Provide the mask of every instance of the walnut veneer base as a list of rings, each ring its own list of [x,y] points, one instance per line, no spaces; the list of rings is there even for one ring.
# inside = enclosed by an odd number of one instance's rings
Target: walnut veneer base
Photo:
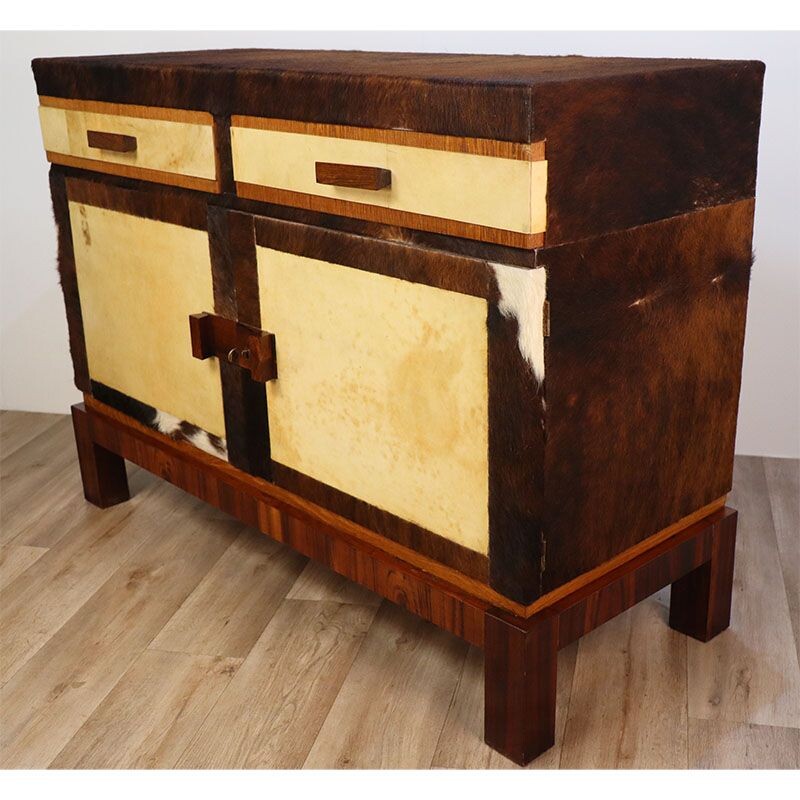
[[[658,539],[627,562],[597,573],[568,594],[561,594],[526,618],[493,605],[478,583],[453,571],[450,575],[428,571],[419,556],[399,546],[381,544],[380,537],[263,480],[251,476],[188,445],[153,431],[88,397],[87,403],[71,407],[85,497],[102,509],[129,499],[124,460],[129,460],[354,581],[485,650],[485,741],[518,764],[525,764],[554,744],[557,651],[668,584],[672,584],[670,627],[706,642],[729,626],[737,513],[729,508],[721,508],[665,538]]]

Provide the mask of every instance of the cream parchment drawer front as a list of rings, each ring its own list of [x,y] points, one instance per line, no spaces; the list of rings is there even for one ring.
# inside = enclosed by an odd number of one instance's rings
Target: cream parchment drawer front
[[[212,116],[204,112],[169,109],[44,97],[40,97],[39,112],[43,143],[50,162],[212,192],[219,191]]]
[[[69,211],[89,373],[91,380],[216,436],[225,437],[225,432],[219,364],[215,358],[202,361],[193,358],[188,315],[215,308],[207,232],[81,203],[70,200]]]
[[[260,246],[257,257],[262,327],[274,333],[278,363],[278,378],[267,383],[267,403],[272,461],[481,554],[488,550],[488,458],[487,301],[481,298]]]
[[[241,196],[385,223],[522,247],[541,246],[545,229],[547,168],[543,143],[521,144],[412,133],[234,116],[231,130],[234,176]]]

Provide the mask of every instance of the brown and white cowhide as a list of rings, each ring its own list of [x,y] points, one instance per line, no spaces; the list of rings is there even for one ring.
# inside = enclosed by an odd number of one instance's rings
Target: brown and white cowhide
[[[135,419],[141,423],[177,441],[184,441],[216,457],[228,460],[227,444],[225,439],[210,433],[187,421],[155,408],[96,381],[91,381],[92,395],[98,400]]]

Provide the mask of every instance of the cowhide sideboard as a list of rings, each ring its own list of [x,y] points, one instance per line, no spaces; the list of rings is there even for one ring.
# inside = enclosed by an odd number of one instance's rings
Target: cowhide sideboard
[[[241,50],[34,60],[55,219],[75,381],[86,399],[72,410],[86,498],[102,508],[129,498],[124,461],[128,459],[485,650],[485,739],[519,764],[529,761],[554,742],[557,649],[671,583],[670,626],[705,642],[729,626],[737,513],[724,506],[731,481],[749,275],[763,67],[759,62]]]

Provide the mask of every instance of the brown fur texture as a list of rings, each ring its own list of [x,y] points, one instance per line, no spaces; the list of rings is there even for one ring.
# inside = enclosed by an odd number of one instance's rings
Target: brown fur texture
[[[208,219],[215,311],[221,316],[243,322],[261,328],[253,222],[250,216],[229,212],[223,208],[209,206]],[[248,372],[236,365],[220,359],[219,363],[222,387],[224,416],[230,463],[252,474],[264,477],[270,477],[268,420],[265,384],[253,381]]]
[[[66,183],[64,176],[55,168],[50,169],[50,186],[54,218],[57,230],[58,258],[58,270],[60,283],[64,299],[69,336],[69,345],[73,368],[75,387],[84,392],[90,392],[90,383],[81,307],[74,256]]]
[[[489,569],[491,587],[525,605],[541,594],[542,522],[544,499],[544,419],[543,390],[518,347],[518,322],[500,313],[495,300],[490,307],[487,321],[489,341],[488,362],[489,418]]]
[[[551,336],[546,340],[546,376],[545,513],[546,565],[542,589],[547,592],[599,564],[730,491],[751,253],[753,202],[748,200],[542,252],[541,261],[547,265]]]
[[[536,86],[533,92],[534,116],[532,137],[545,139],[548,164],[548,212],[546,246],[550,246],[619,230],[695,210],[754,196],[764,64],[757,62],[708,62],[704,65],[664,71],[644,65],[641,73],[603,81],[577,81]]]

